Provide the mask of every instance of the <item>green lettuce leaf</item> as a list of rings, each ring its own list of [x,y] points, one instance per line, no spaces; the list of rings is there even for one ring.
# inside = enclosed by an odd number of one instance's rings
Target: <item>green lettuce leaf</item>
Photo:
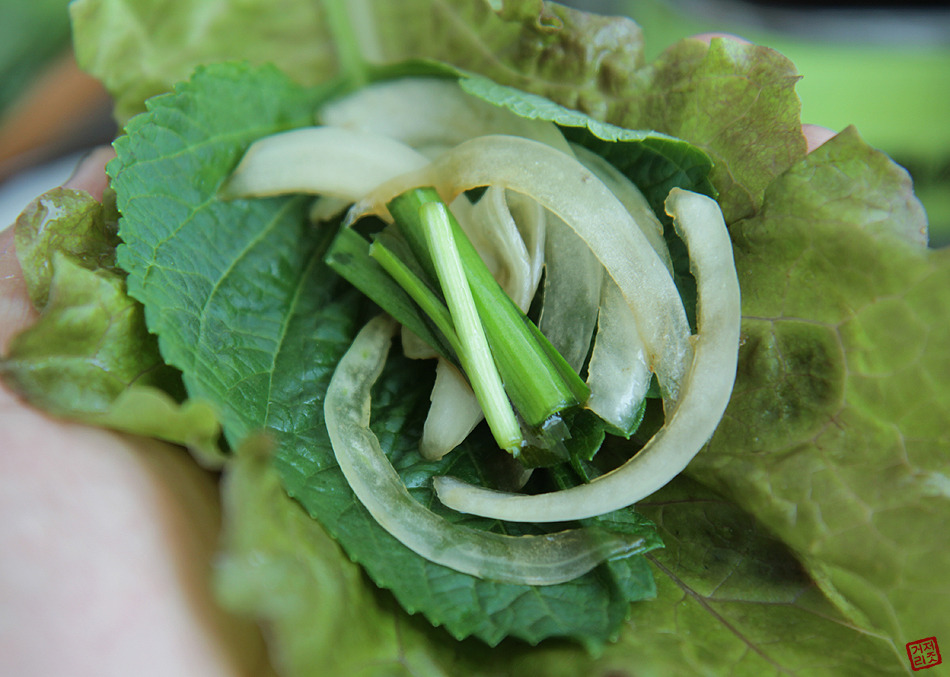
[[[755,214],[761,204],[764,191],[772,180],[805,155],[805,141],[801,130],[800,103],[793,87],[800,77],[791,62],[779,53],[766,47],[739,43],[732,40],[714,39],[709,46],[698,40],[685,39],[671,46],[641,72],[625,93],[624,104],[609,119],[619,125],[635,128],[651,128],[694,143],[710,155],[715,165],[711,178],[719,193],[718,199],[727,223]]]
[[[161,0],[77,0],[70,5],[77,57],[81,66],[103,81],[115,98],[120,121],[144,109],[144,99],[169,90],[200,65],[243,58],[254,64],[272,63],[304,85],[328,80],[347,70],[352,77],[367,64],[384,65],[422,58],[444,61],[529,90],[528,84],[545,84],[541,94],[561,93],[556,99],[571,106],[588,97],[592,103],[600,100],[597,82],[588,76],[595,70],[622,74],[642,59],[640,31],[632,21],[602,17],[535,0],[468,2],[457,0],[422,0],[394,3],[383,0],[343,1],[280,0],[279,4],[223,0],[210,9],[198,3],[168,3]]]
[[[688,470],[752,512],[795,551],[818,583],[856,622],[892,637],[899,644],[949,632],[950,550],[939,535],[950,517],[950,435],[950,396],[945,375],[950,373],[950,250],[928,250],[919,242],[927,224],[905,173],[847,129],[794,166],[768,188],[760,215],[733,225],[737,269],[743,293],[743,341],[738,378],[730,406],[708,450],[698,455]]]
[[[682,477],[645,503],[642,509],[656,521],[667,547],[651,556],[657,571],[657,599],[635,605],[617,640],[596,656],[568,643],[548,641],[534,648],[510,639],[491,649],[471,640],[461,642],[402,610],[389,594],[366,585],[357,566],[344,557],[326,531],[282,491],[281,481],[267,455],[267,445],[258,442],[243,449],[228,470],[225,492],[226,507],[225,550],[219,562],[218,589],[228,607],[264,619],[271,630],[273,658],[281,674],[298,677],[332,674],[379,674],[511,676],[530,673],[554,677],[637,674],[648,677],[684,674],[798,674],[819,676],[904,674],[902,660],[889,640],[857,629],[826,600],[782,544],[765,533],[755,520],[712,492]]]
[[[523,118],[544,120],[556,123],[569,140],[583,145],[608,160],[637,185],[659,216],[665,217],[663,205],[671,189],[677,187],[716,197],[716,191],[708,177],[714,166],[708,155],[692,144],[667,135],[647,130],[625,128],[597,120],[579,111],[569,109],[549,99],[496,83],[484,77],[462,77],[459,83],[465,92],[498,106],[504,107]]]
[[[187,79],[198,65],[233,59],[245,59],[254,64],[276,63],[302,83],[314,84],[327,79],[336,72],[337,64],[323,3],[298,0],[280,0],[266,3],[229,0],[212,4],[181,2],[170,4],[162,0],[77,0],[69,4],[77,60],[82,67],[97,77],[114,96],[116,117],[122,122],[144,109],[144,101],[151,96],[170,91],[175,83]]]
[[[632,665],[645,655],[661,667],[655,674],[724,674],[881,675],[906,673],[901,650],[886,636],[862,630],[830,603],[781,543],[758,520],[706,488],[682,476],[640,504],[644,513],[656,521],[667,547],[651,556],[658,570],[658,600],[667,600],[668,606],[654,614],[648,605],[633,606],[630,635],[636,634],[636,648],[619,643],[620,658],[613,665]]]
[[[115,249],[118,243],[117,231],[118,213],[115,207],[114,196],[106,197],[101,203],[84,191],[62,188],[54,188],[32,202],[18,217],[14,235],[16,251],[33,305],[42,309],[47,303],[54,270],[53,258],[65,257],[82,268],[93,271],[100,269],[118,273],[115,263]]]
[[[648,65],[644,60],[640,28],[629,19],[594,15],[540,0],[416,0],[394,3],[387,0],[329,1],[281,0],[279,5],[222,0],[212,13],[201,4],[160,0],[78,0],[71,5],[77,54],[81,65],[104,82],[116,100],[120,120],[144,109],[144,98],[168,90],[199,65],[229,59],[273,63],[304,85],[328,80],[346,71],[350,77],[367,79],[370,68],[416,59],[436,59],[622,127],[657,131],[686,140],[707,152],[716,164],[712,178],[728,222],[753,214],[759,208],[766,185],[806,153],[799,118],[800,106],[793,88],[799,77],[792,64],[772,49],[716,39],[710,47],[696,40],[681,40]]]
[[[718,434],[690,468],[691,474],[749,511],[789,547],[848,621],[832,610],[813,614],[882,633],[892,645],[948,632],[939,611],[946,607],[947,549],[939,537],[947,516],[948,362],[947,254],[919,246],[926,224],[905,177],[848,131],[806,158],[794,87],[798,75],[786,59],[766,48],[723,41],[676,43],[653,64],[643,64],[639,31],[630,21],[592,17],[535,1],[491,3],[421,0],[398,4],[368,0],[350,5],[362,10],[362,21],[340,21],[342,3],[323,4],[337,9],[333,25],[288,22],[283,33],[273,30],[274,16],[258,16],[239,33],[185,42],[190,48],[155,60],[93,58],[97,50],[157,39],[140,21],[129,21],[131,0],[76,0],[76,35],[85,66],[107,81],[126,113],[143,108],[141,82],[149,82],[149,92],[167,90],[195,65],[227,56],[254,59],[247,45],[268,43],[268,58],[305,83],[328,79],[347,63],[352,76],[364,59],[386,64],[405,58],[437,58],[618,125],[657,131],[692,142],[716,161],[712,179],[733,232],[744,302],[743,342],[737,390]],[[698,603],[699,613],[670,611],[657,628],[673,628],[654,642],[689,654],[692,665],[723,665],[708,634],[682,622],[711,612],[703,597],[680,591],[681,601]],[[170,267],[182,263],[161,251],[144,253],[137,264],[158,284],[183,293],[205,289],[206,279]],[[329,46],[349,58],[329,59],[301,74],[290,55],[304,48],[326,54]],[[548,651],[573,655],[573,649],[547,645],[529,652],[503,648],[510,665],[524,668]],[[197,35],[207,22],[193,21],[200,3],[161,7]],[[229,319],[208,318],[222,329],[255,338],[237,302]],[[638,664],[649,650],[629,641],[625,632],[615,668]],[[270,406],[243,400],[246,383],[234,372],[221,379],[234,405]],[[195,319],[159,306],[150,311],[170,325]],[[220,353],[212,346],[191,364],[209,373]],[[430,658],[441,650],[415,647],[408,639],[400,654]],[[265,413],[291,421],[302,416],[300,405]],[[888,670],[883,657],[853,670],[856,674]],[[194,200],[195,188],[182,182],[167,194]],[[815,655],[795,669],[811,674],[823,662]],[[562,673],[584,674],[580,659],[566,662]],[[841,638],[839,646],[821,649],[836,658],[852,638]],[[743,641],[735,656],[764,655]],[[273,202],[272,209],[303,210],[295,202]],[[302,1],[286,0],[287,15],[301,10]],[[753,578],[755,586],[767,590],[773,577]],[[273,104],[266,89],[255,101],[266,107]],[[148,0],[135,6],[158,12],[158,2]],[[335,330],[341,343],[354,326]],[[816,626],[810,642],[823,637],[826,630]],[[848,673],[849,653],[835,674]],[[250,380],[268,380],[266,368]],[[199,131],[186,129],[196,145]],[[659,597],[669,593],[661,579]],[[234,361],[257,354],[249,349]],[[637,634],[650,632],[644,620]],[[218,236],[212,227],[202,237]]]
[[[17,251],[30,296],[41,313],[38,321],[14,337],[0,365],[0,375],[9,386],[35,405],[58,416],[187,445],[206,466],[221,462],[217,442],[220,431],[213,409],[206,403],[191,401],[179,404],[184,394],[178,372],[164,364],[154,337],[146,330],[141,306],[126,294],[124,275],[115,268],[115,203],[100,204],[86,192],[56,188],[39,197],[17,220],[15,235]]]
[[[288,127],[306,125],[327,91],[300,87],[272,67],[255,68],[242,64],[220,64],[200,69],[174,93],[150,101],[150,113],[134,118],[116,144],[118,157],[109,167],[121,212],[119,262],[128,272],[129,292],[143,303],[149,328],[157,334],[165,361],[181,369],[189,396],[213,402],[220,412],[226,437],[234,446],[259,429],[269,431],[277,444],[274,461],[286,490],[331,532],[378,585],[391,590],[405,608],[419,611],[457,637],[476,636],[493,645],[510,634],[534,643],[549,636],[571,636],[596,646],[612,634],[625,617],[631,601],[652,596],[654,589],[645,560],[636,556],[558,586],[536,588],[483,581],[428,562],[394,540],[357,501],[336,463],[323,422],[323,397],[332,371],[371,309],[322,260],[335,230],[313,228],[307,220],[308,200],[301,197],[223,201],[215,195],[251,141]],[[487,475],[483,439],[439,463],[426,463],[416,451],[434,371],[420,373],[420,363],[393,356],[374,396],[374,427],[394,466],[418,499],[438,510],[429,481],[434,474],[450,474],[480,481]],[[628,520],[623,527],[642,533],[648,550],[659,546],[652,524]]]

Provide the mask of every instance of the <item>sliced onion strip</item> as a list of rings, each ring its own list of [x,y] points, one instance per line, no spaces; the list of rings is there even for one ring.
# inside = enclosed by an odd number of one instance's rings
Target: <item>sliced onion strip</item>
[[[560,218],[549,218],[546,236],[544,267],[545,272],[543,301],[538,324],[539,328],[575,372],[580,372],[590,350],[591,341],[596,327],[602,286],[605,279],[604,268],[577,233]]]
[[[545,209],[539,204],[528,196],[511,191],[505,191],[505,199],[512,217],[520,233],[528,254],[528,259],[530,263],[530,287],[536,290],[540,282],[544,263],[544,254],[546,235],[547,214]]]
[[[671,273],[673,269],[671,257],[663,235],[663,226],[645,198],[636,185],[606,159],[584,147],[576,144],[571,144],[571,148],[578,160],[601,180],[626,208],[653,248]]]
[[[424,426],[419,448],[420,454],[428,460],[438,460],[464,441],[478,423],[483,420],[484,414],[474,392],[463,374],[452,364],[441,357],[437,363],[435,380],[430,397],[431,403]]]
[[[361,198],[377,186],[397,176],[424,166],[430,162],[425,156],[400,142],[382,135],[331,127],[306,127],[265,137],[251,144],[221,193],[225,197],[259,197],[290,193],[310,193],[342,198],[351,202]]]
[[[526,311],[536,291],[536,284],[532,286],[532,263],[529,258],[529,252],[508,207],[504,189],[490,186],[472,209],[470,230],[479,233],[478,239],[483,240],[487,246],[493,250],[494,258],[501,264],[496,280],[522,311]]]
[[[325,420],[336,459],[347,481],[359,500],[382,527],[404,545],[429,561],[481,578],[507,583],[529,585],[552,585],[576,579],[607,558],[634,553],[644,547],[642,539],[593,528],[568,530],[546,535],[512,536],[482,531],[451,523],[414,500],[381,449],[378,439],[369,427],[371,410],[371,389],[384,367],[395,326],[390,319],[380,316],[370,321],[360,332],[337,366],[327,391],[325,403]]]
[[[403,325],[400,332],[400,338],[404,356],[410,359],[422,360],[435,359],[439,357],[439,353],[429,344],[421,338],[414,332]]]
[[[472,486],[448,477],[436,478],[434,482],[438,497],[445,505],[460,511],[499,519],[535,522],[552,522],[587,518],[631,505],[656,491],[681,472],[714,432],[727,406],[735,379],[740,328],[740,294],[729,235],[717,204],[711,198],[674,188],[666,202],[666,208],[689,250],[692,270],[698,287],[698,334],[695,340],[695,355],[684,383],[681,400],[668,416],[666,423],[639,452],[622,466],[586,484],[562,491],[535,495],[509,494]]]
[[[636,328],[636,321],[612,280],[606,279],[602,290],[597,332],[589,363],[587,383],[591,393],[586,406],[605,421],[621,431],[628,432],[639,422],[642,403],[650,384],[652,376],[645,349]]]

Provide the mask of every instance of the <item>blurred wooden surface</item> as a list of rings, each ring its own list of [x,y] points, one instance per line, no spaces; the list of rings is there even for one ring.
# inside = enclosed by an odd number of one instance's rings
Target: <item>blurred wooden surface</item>
[[[115,127],[111,117],[112,104],[108,94],[100,83],[80,70],[70,52],[54,60],[34,83],[0,119],[0,184],[16,173],[63,155],[111,141],[115,134]]]

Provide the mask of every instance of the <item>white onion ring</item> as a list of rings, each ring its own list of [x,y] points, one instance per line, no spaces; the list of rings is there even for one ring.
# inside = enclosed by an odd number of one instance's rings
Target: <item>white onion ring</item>
[[[553,522],[583,519],[626,507],[653,493],[681,472],[714,432],[727,406],[735,379],[740,329],[740,294],[729,235],[716,202],[708,197],[674,188],[666,202],[666,210],[674,219],[674,224],[687,245],[698,290],[698,334],[695,340],[695,354],[685,381],[680,401],[668,416],[666,423],[637,454],[622,466],[586,484],[561,491],[535,495],[508,494],[473,486],[448,477],[435,477],[434,484],[438,496],[445,505],[459,511],[498,519],[533,522]]]
[[[644,538],[595,528],[573,529],[545,535],[513,536],[483,531],[449,522],[414,499],[381,449],[378,439],[370,428],[371,390],[385,363],[395,326],[387,317],[379,316],[368,323],[360,332],[335,369],[325,398],[325,421],[337,462],[358,500],[385,530],[404,545],[429,561],[481,578],[520,585],[552,585],[576,579],[607,558],[634,554],[644,548]]]

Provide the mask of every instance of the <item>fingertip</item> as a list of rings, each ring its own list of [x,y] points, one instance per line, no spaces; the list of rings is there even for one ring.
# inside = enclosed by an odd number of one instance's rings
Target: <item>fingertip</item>
[[[33,323],[38,315],[31,302],[20,264],[15,253],[15,228],[11,226],[0,232],[0,356],[6,355],[9,342],[20,330]],[[2,383],[0,383],[0,391],[2,391]]]
[[[73,173],[63,185],[64,187],[88,192],[97,200],[101,200],[103,193],[108,186],[109,180],[105,170],[106,164],[115,157],[115,152],[111,146],[101,146],[92,150],[80,160]]]
[[[812,124],[802,124],[802,132],[806,141],[806,152],[810,153],[835,136],[836,132],[826,127]]]

